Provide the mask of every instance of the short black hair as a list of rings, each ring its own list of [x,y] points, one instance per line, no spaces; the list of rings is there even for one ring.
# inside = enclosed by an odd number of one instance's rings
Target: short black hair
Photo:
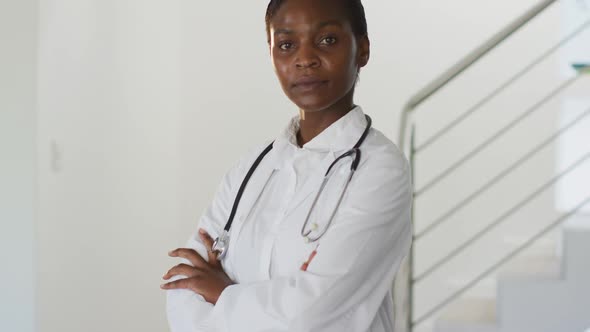
[[[368,35],[368,30],[364,7],[361,0],[341,0],[345,8],[350,21],[353,32],[358,37],[363,37]],[[268,5],[265,18],[267,35],[270,42],[270,22],[274,16],[286,0],[271,0]]]

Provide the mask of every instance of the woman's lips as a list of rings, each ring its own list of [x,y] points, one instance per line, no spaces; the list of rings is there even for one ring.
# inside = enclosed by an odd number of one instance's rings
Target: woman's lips
[[[329,81],[312,78],[307,78],[309,79],[302,79],[298,81],[296,81],[293,85],[293,89],[302,92],[308,92],[313,91],[321,87]]]

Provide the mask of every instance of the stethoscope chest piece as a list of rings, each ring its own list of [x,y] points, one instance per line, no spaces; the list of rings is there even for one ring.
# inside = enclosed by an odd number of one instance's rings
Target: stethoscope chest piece
[[[218,260],[222,260],[225,256],[227,252],[228,244],[229,240],[229,236],[228,232],[224,230],[221,236],[217,237],[214,242],[212,246],[212,252],[217,252],[218,254],[217,258]]]

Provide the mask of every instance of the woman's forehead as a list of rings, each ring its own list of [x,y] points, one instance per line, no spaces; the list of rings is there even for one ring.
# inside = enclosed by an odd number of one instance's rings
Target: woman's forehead
[[[288,26],[293,26],[301,24],[307,25],[324,26],[330,24],[339,25],[343,26],[348,24],[348,18],[340,0],[286,0],[275,14],[270,22],[271,26],[277,28]]]

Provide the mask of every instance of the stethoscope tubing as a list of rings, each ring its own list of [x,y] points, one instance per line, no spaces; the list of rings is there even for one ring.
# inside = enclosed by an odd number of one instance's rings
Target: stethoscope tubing
[[[328,168],[325,174],[324,179],[309,211],[301,231],[301,235],[306,239],[306,242],[314,242],[318,240],[326,233],[339,206],[347,189],[352,177],[360,163],[361,155],[360,147],[366,138],[372,126],[372,120],[369,115],[365,115],[367,122],[366,128],[354,147],[338,157]],[[328,181],[331,170],[339,161],[354,154],[354,158],[351,164],[351,171],[348,179],[341,193],[336,206],[333,210],[327,225],[319,235],[313,238],[308,238],[312,230],[306,232],[305,229],[308,225],[311,214],[316,204]],[[212,251],[218,252],[218,259],[223,259],[227,253],[227,248],[229,244],[229,233],[242,196],[249,181],[256,169],[267,154],[273,149],[274,142],[267,146],[257,158],[254,163],[250,168],[247,174],[241,184],[235,199],[227,222],[221,235],[217,237],[212,246]]]
[[[326,175],[318,192],[307,215],[304,223],[301,230],[301,234],[305,239],[306,242],[309,243],[315,242],[321,238],[327,231],[330,226],[335,215],[342,201],[349,184],[355,171],[351,169],[351,171],[343,189],[340,194],[339,198],[336,205],[332,211],[328,223],[320,234],[312,238],[308,236],[312,233],[313,229],[311,229],[306,232],[305,229],[307,228],[311,214],[315,207],[329,179],[329,175]]]
[[[225,231],[229,232],[235,216],[240,201],[246,186],[254,172],[265,156],[272,150],[274,144],[274,140],[270,145],[265,148],[255,161],[251,168],[250,168],[239,189],[233,204],[231,212],[227,223],[224,228]]]

